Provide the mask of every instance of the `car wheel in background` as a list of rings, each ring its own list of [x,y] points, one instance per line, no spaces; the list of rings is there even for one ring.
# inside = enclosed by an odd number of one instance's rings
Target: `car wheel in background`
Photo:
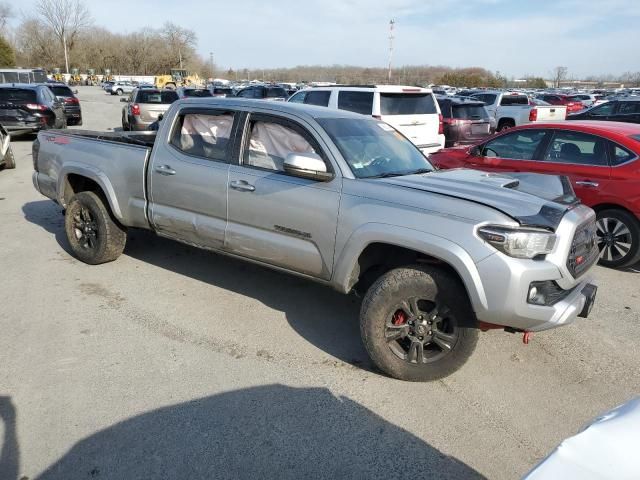
[[[460,368],[474,351],[478,336],[475,316],[463,285],[446,271],[419,265],[393,269],[381,276],[369,289],[363,301],[360,317],[361,333],[364,344],[371,358],[378,368],[394,378],[412,381],[431,381],[448,376]]]
[[[112,216],[107,203],[101,196],[94,192],[88,191],[75,194],[67,205],[65,217],[65,230],[68,241],[76,257],[85,263],[94,265],[109,262],[118,258],[124,249],[126,242],[126,230],[118,224]]]
[[[117,95],[120,96],[123,94],[123,90],[121,89],[117,89],[116,92]]]
[[[621,268],[630,266],[640,261],[640,221],[633,215],[627,211],[616,209],[608,209],[597,212],[597,218],[596,225],[597,229],[598,245],[600,252],[600,258],[599,263],[604,266],[614,268]]]
[[[501,131],[509,129],[515,127],[515,123],[513,120],[509,119],[504,119],[499,122],[497,129],[498,132]]]
[[[5,154],[4,159],[4,168],[7,169],[13,169],[16,167],[14,154],[13,153],[11,146],[9,146],[8,149]]]

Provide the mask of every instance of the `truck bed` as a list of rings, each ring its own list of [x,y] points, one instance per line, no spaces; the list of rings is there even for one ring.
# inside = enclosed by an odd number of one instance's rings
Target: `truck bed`
[[[34,182],[41,193],[64,206],[69,197],[69,188],[73,183],[73,175],[79,175],[95,181],[105,193],[115,216],[119,222],[128,227],[148,228],[145,190],[147,165],[157,132],[106,132],[70,129],[41,131],[34,145],[34,164],[36,168]]]

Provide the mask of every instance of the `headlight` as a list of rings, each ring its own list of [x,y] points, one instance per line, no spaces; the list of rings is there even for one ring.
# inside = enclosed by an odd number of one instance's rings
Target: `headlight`
[[[488,226],[478,229],[478,235],[498,250],[512,257],[519,258],[526,258],[530,259],[540,255],[548,254],[552,252],[556,242],[556,235],[552,233],[537,230],[517,229],[511,229],[503,227],[493,226]]]

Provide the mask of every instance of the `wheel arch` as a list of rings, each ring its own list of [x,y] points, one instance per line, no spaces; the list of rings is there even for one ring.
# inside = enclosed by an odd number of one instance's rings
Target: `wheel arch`
[[[345,294],[359,287],[366,286],[367,275],[376,277],[387,271],[396,267],[413,263],[433,264],[448,271],[462,283],[475,312],[488,309],[487,299],[479,273],[471,256],[460,246],[447,239],[424,232],[419,232],[411,229],[387,225],[367,224],[353,234],[343,249],[336,263],[333,280],[334,287]],[[366,283],[358,285],[362,280]]]
[[[61,205],[66,208],[71,198],[76,194],[83,191],[93,191],[103,196],[107,201],[108,207],[114,216],[118,221],[122,221],[122,213],[116,198],[115,192],[109,180],[103,175],[99,173],[90,171],[80,166],[70,167],[61,172],[58,188],[59,196],[58,200]]]

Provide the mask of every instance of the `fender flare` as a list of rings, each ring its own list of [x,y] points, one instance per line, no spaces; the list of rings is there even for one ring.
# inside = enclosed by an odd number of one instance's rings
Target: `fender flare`
[[[102,190],[108,202],[112,213],[120,222],[124,219],[113,187],[109,179],[104,173],[97,169],[85,164],[70,161],[66,161],[59,173],[57,186],[58,202],[62,206],[66,207],[64,198],[65,184],[69,175],[73,174],[85,177],[95,182]]]
[[[467,291],[471,303],[475,311],[482,311],[488,308],[487,298],[481,278],[475,262],[466,250],[449,239],[426,232],[388,224],[376,223],[367,223],[354,231],[346,242],[339,255],[334,262],[334,273],[332,281],[335,288],[344,293],[348,293],[352,286],[353,280],[352,276],[357,266],[357,261],[361,254],[368,245],[375,243],[380,243],[392,245],[416,251],[438,259],[452,267],[460,277]]]

